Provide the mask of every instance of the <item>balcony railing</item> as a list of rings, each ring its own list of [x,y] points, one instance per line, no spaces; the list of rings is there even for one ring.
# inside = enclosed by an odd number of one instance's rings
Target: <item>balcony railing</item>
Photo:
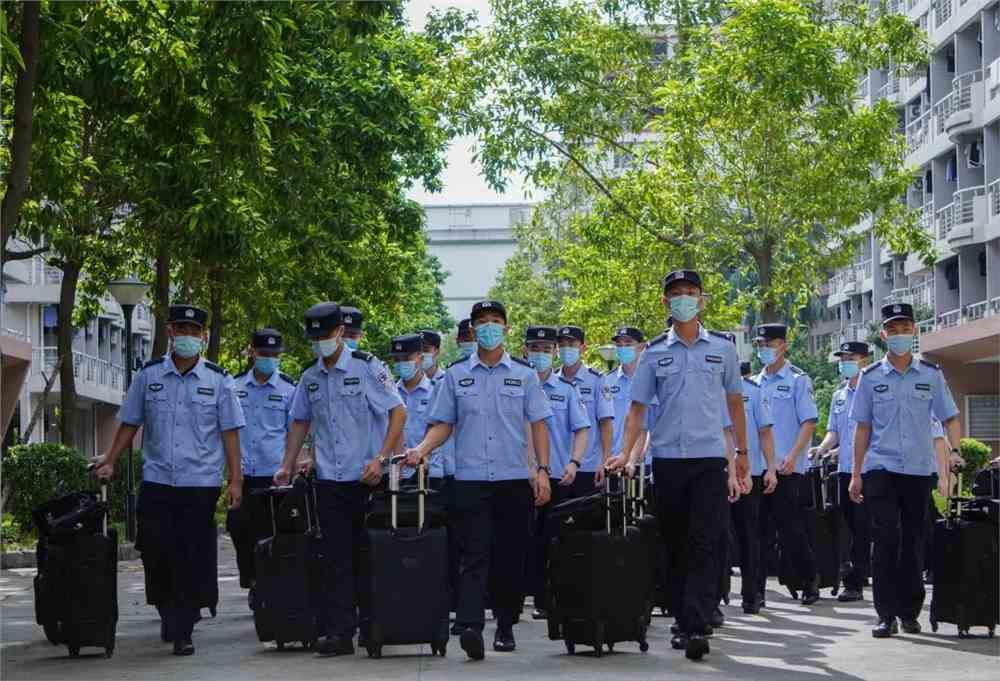
[[[962,317],[960,308],[947,312],[943,313],[937,317],[937,327],[940,329],[950,328],[956,326],[961,323]]]
[[[46,285],[57,285],[61,284],[63,275],[62,271],[58,268],[48,265],[44,258],[40,256],[32,257],[30,275],[30,284],[35,286]]]
[[[1000,178],[990,183],[987,188],[987,192],[989,196],[989,209],[991,217],[1000,215]]]
[[[933,234],[935,207],[933,201],[929,201],[921,207],[921,214],[918,219],[918,224],[921,228],[929,233]]]
[[[73,358],[74,377],[79,382],[124,391],[124,381],[125,371],[123,367],[97,357],[74,351]],[[55,367],[58,360],[58,350],[52,347],[34,348],[32,355],[32,372],[38,374],[51,371]]]
[[[30,341],[26,333],[18,330],[5,327],[0,327],[0,335],[3,335],[14,338],[21,341],[28,342]]]
[[[871,260],[868,260],[856,265],[857,270],[859,273],[859,278],[863,281],[872,278],[872,270],[873,264]]]
[[[990,315],[1000,315],[1000,296],[990,299],[989,312]]]
[[[945,96],[934,105],[932,109],[932,114],[934,119],[933,128],[935,135],[943,135],[945,131],[945,123],[952,112],[953,93]]]
[[[930,136],[931,112],[929,109],[907,125],[906,130],[906,141],[910,153],[915,152],[929,142]]]
[[[937,210],[935,214],[936,234],[938,239],[944,240],[954,225],[954,203],[950,203],[945,206]]]
[[[958,76],[953,81],[950,110],[949,114],[971,108],[973,99],[973,88],[979,83],[983,82],[983,70],[979,69]]]
[[[867,99],[869,95],[869,90],[870,80],[869,76],[865,76],[861,81],[858,86],[856,94],[859,99]]]
[[[923,320],[917,323],[917,328],[918,334],[925,334],[933,332],[934,328],[934,324],[935,320],[933,318],[929,319]]]
[[[966,321],[975,321],[986,317],[989,311],[989,301],[986,300],[970,304],[966,307],[966,311],[965,315]]]
[[[934,9],[935,19],[934,28],[939,28],[949,20],[953,13],[953,0],[937,0]]]
[[[980,186],[967,188],[959,191],[954,194],[954,224],[962,225],[973,222],[975,218],[975,197],[985,196],[985,187],[981,185]]]

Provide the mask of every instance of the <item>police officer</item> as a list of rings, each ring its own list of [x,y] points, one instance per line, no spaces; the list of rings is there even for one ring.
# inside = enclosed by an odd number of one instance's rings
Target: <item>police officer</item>
[[[273,478],[277,484],[287,484],[299,449],[311,426],[314,436],[318,513],[323,533],[318,548],[321,558],[320,573],[324,589],[320,602],[321,620],[325,623],[326,635],[315,647],[319,656],[353,654],[353,636],[355,628],[357,549],[362,529],[362,520],[370,489],[379,484],[393,445],[401,434],[407,414],[392,378],[382,363],[369,353],[349,349],[344,342],[345,325],[340,306],[334,302],[323,302],[309,308],[304,315],[306,333],[316,343],[320,359],[303,372],[293,398],[290,427],[283,462]],[[388,412],[388,432],[372,457],[372,420],[378,412]]]
[[[584,331],[579,326],[566,325],[559,327],[558,349],[561,366],[558,373],[559,377],[572,383],[577,391],[590,419],[591,425],[587,452],[579,466],[571,461],[568,473],[573,479],[573,497],[592,493],[594,488],[603,484],[606,461],[610,458],[614,426],[614,406],[609,394],[602,389],[603,378],[601,373],[583,364],[581,358],[587,349]]]
[[[805,454],[815,430],[818,417],[811,380],[803,371],[786,361],[787,341],[787,326],[779,323],[770,323],[757,326],[757,355],[764,368],[755,379],[770,407],[774,424],[772,429],[779,477],[778,485],[773,494],[763,498],[761,510],[764,536],[770,535],[768,525],[773,523],[778,529],[781,550],[787,554],[790,564],[802,586],[801,602],[806,605],[814,604],[820,598],[815,560],[807,535],[800,497],[802,491],[807,458]],[[766,568],[760,571],[760,592],[763,599],[766,588]],[[761,565],[767,565],[772,546],[766,543]]]
[[[431,380],[439,380],[443,373],[439,366],[438,362],[441,346],[441,336],[437,331],[424,329],[419,332],[422,340],[422,344],[421,367],[424,374]]]
[[[624,438],[625,420],[631,401],[631,388],[639,358],[646,347],[644,335],[637,327],[622,326],[617,328],[612,339],[619,364],[618,368],[609,372],[603,377],[602,390],[610,399],[614,410],[611,451],[616,454],[620,454]],[[644,429],[640,434],[639,440],[640,444],[645,444]]]
[[[476,353],[478,347],[471,324],[471,321],[468,317],[460,321],[457,327],[456,334],[456,341],[459,349],[460,359],[466,359]]]
[[[578,467],[586,451],[590,420],[572,384],[558,377],[552,368],[556,347],[556,328],[547,326],[528,326],[525,336],[525,347],[529,363],[534,367],[553,414],[546,420],[549,442],[549,476],[552,493],[549,503],[538,508],[536,513],[534,563],[532,577],[535,608],[531,616],[535,619],[547,619],[547,598],[546,575],[548,539],[545,530],[549,510],[570,496],[573,477],[567,469]]]
[[[838,505],[851,538],[849,554],[850,566],[843,576],[843,589],[838,596],[838,602],[862,601],[864,581],[870,571],[870,540],[869,525],[865,504],[853,504],[849,502],[848,489],[852,470],[855,423],[849,416],[854,400],[861,370],[869,364],[870,353],[868,344],[860,340],[841,343],[838,353],[833,353],[839,358],[838,371],[844,382],[833,394],[829,411],[827,433],[823,440],[815,450],[815,457],[825,456],[834,447],[838,447]]]
[[[138,533],[136,544],[147,572],[147,601],[157,607],[161,617],[161,638],[173,642],[174,655],[193,655],[192,630],[207,591],[217,597],[217,543],[214,513],[224,462],[229,473],[227,492],[230,509],[239,508],[243,492],[239,429],[246,425],[231,377],[225,370],[199,356],[204,345],[207,311],[190,305],[180,304],[169,306],[167,332],[172,344],[172,352],[147,363],[133,381],[118,414],[120,422],[110,450],[97,461],[96,475],[102,479],[109,479],[124,448],[132,442],[139,427],[143,425],[143,477],[137,507]]]
[[[871,523],[873,595],[879,622],[873,631],[875,638],[887,638],[897,633],[897,617],[905,633],[920,633],[918,618],[926,594],[921,578],[924,559],[924,535],[935,464],[931,422],[935,416],[940,420],[951,443],[960,442],[961,430],[957,408],[940,367],[911,355],[915,324],[912,305],[899,303],[883,306],[881,336],[889,350],[886,357],[862,371],[849,417],[855,421],[854,460],[848,492],[855,503],[865,502]],[[938,481],[939,491],[947,495],[950,477],[943,474]],[[951,449],[951,466],[965,465],[957,449]]]
[[[739,547],[742,607],[745,614],[758,614],[761,608],[763,596],[759,591],[760,575],[767,570],[761,567],[760,534],[760,503],[762,496],[773,493],[777,485],[776,465],[774,459],[773,421],[768,403],[759,387],[752,378],[750,362],[741,362],[740,369],[743,380],[743,400],[747,426],[748,451],[752,484],[749,492],[744,491],[732,507],[732,518]]]
[[[706,304],[701,279],[696,271],[682,270],[669,273],[664,279],[663,300],[675,322],[671,330],[650,342],[636,369],[622,450],[631,454],[649,406],[657,397],[660,405],[658,418],[650,427],[658,516],[667,554],[667,602],[680,627],[671,642],[674,649],[684,649],[688,659],[699,660],[709,651],[707,622],[716,605],[719,569],[716,550],[722,531],[728,497],[739,495],[738,479],[747,473],[745,420],[736,346],[702,326],[697,317]],[[723,429],[723,392],[737,442],[736,462],[727,475]],[[623,453],[610,462],[609,469],[620,470],[626,466],[631,455]]]
[[[351,351],[359,349],[359,345],[364,336],[363,324],[364,316],[361,310],[355,307],[349,306],[341,306],[341,312],[344,323],[344,344]]]
[[[270,328],[263,328],[253,333],[251,340],[252,368],[234,378],[235,387],[246,421],[246,427],[240,439],[243,480],[243,502],[240,507],[227,513],[227,527],[236,549],[240,586],[251,590],[250,601],[253,606],[253,587],[255,579],[253,551],[257,541],[265,536],[270,528],[266,510],[258,497],[251,496],[250,489],[269,487],[283,457],[290,418],[291,402],[295,387],[294,380],[279,371],[280,356],[284,351],[283,340],[280,333]]]
[[[517,622],[523,601],[526,552],[533,514],[532,501],[541,507],[550,498],[548,437],[544,421],[553,414],[535,371],[525,362],[507,354],[503,340],[508,330],[506,309],[499,301],[487,300],[475,303],[470,316],[479,348],[469,359],[451,366],[437,389],[429,419],[434,424],[420,444],[406,452],[410,466],[426,458],[450,436],[455,437],[456,459],[453,524],[459,538],[462,568],[457,621],[464,626],[459,643],[473,661],[483,659],[484,599],[488,583],[497,624],[493,650],[507,652],[516,649],[512,626]],[[526,427],[529,423],[540,474],[535,477],[534,495],[525,465]]]

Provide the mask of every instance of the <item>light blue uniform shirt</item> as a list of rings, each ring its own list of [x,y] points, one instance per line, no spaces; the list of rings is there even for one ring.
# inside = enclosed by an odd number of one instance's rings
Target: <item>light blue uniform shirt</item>
[[[440,454],[442,463],[444,477],[451,477],[455,475],[455,441],[453,437],[449,437],[436,451]],[[431,380],[434,393],[444,380],[446,373],[446,369],[440,367]],[[432,393],[431,400],[431,404],[433,404],[434,395]]]
[[[771,376],[764,369],[756,376],[756,380],[769,404],[773,422],[774,453],[776,466],[780,468],[787,456],[791,451],[803,422],[818,420],[818,412],[813,393],[811,379],[799,369],[786,361],[780,369]],[[805,473],[808,458],[803,451],[796,460],[795,473]]]
[[[515,359],[505,352],[499,362],[493,367],[487,367],[476,354],[450,367],[435,393],[429,418],[432,423],[447,423],[452,425],[456,456],[455,479],[461,481],[495,481],[528,479],[526,430],[528,424],[551,417],[552,411],[534,370],[523,361]]]
[[[558,373],[559,377],[566,381],[570,381],[577,390],[579,398],[587,412],[591,428],[586,453],[579,471],[594,473],[601,464],[603,456],[603,446],[598,422],[609,418],[613,419],[615,414],[613,403],[609,395],[602,390],[603,378],[599,372],[582,364],[572,379],[566,377],[561,367]]]
[[[330,481],[358,481],[366,464],[384,444],[384,437],[376,444],[371,441],[376,438],[375,418],[402,404],[393,380],[382,363],[372,355],[361,351],[349,351],[345,346],[334,365],[329,370],[321,359],[304,371],[296,388],[292,408],[292,419],[311,424],[314,436],[315,468],[318,479]]]
[[[910,365],[902,375],[885,359],[865,369],[861,375],[850,415],[857,423],[871,423],[870,441],[863,465],[862,474],[876,469],[905,475],[930,476],[937,472],[934,450],[933,417],[943,422],[959,414],[958,410],[941,370],[934,365],[913,357]]]
[[[612,453],[616,455],[621,452],[624,441],[625,422],[631,403],[631,390],[633,378],[628,376],[619,365],[619,368],[605,375],[603,382],[603,390],[607,393],[611,400],[614,412],[613,438]]]
[[[546,380],[540,384],[549,400],[552,415],[546,419],[550,448],[549,468],[551,478],[560,479],[569,463],[572,453],[572,446],[574,435],[577,431],[591,428],[590,420],[580,400],[577,392],[571,384],[557,376],[556,372],[550,371]],[[592,432],[587,435],[592,436]]]
[[[404,429],[404,448],[416,447],[425,437],[428,426],[428,418],[434,387],[433,382],[424,375],[411,392],[407,389],[403,380],[397,381],[397,388],[407,410],[407,417]],[[441,447],[431,452],[427,474],[429,478],[442,478],[444,474],[443,458],[441,454]],[[414,469],[407,467],[403,471],[403,477],[408,478],[414,474]]]
[[[125,424],[143,427],[143,480],[178,487],[217,487],[221,484],[225,455],[221,436],[222,432],[245,427],[244,415],[236,395],[233,378],[222,368],[201,358],[184,376],[179,373],[169,354],[146,364],[135,378],[118,412],[118,419]]]
[[[761,447],[759,430],[773,426],[773,420],[768,402],[759,386],[749,378],[743,378],[743,403],[746,420],[748,455],[752,476],[760,476],[766,472],[766,460]]]
[[[246,426],[240,436],[242,469],[244,476],[272,477],[281,465],[285,449],[287,432],[291,421],[291,405],[296,383],[289,377],[277,371],[273,372],[263,384],[258,384],[252,369],[235,377],[235,387],[246,421]]]
[[[845,473],[850,474],[853,470],[854,440],[856,429],[856,422],[850,418],[851,409],[855,398],[856,390],[850,387],[849,383],[845,383],[833,393],[829,412],[827,432],[836,432],[838,439],[838,473]]]
[[[654,340],[640,358],[632,388],[632,400],[648,406],[657,398],[660,404],[656,420],[650,424],[652,458],[680,459],[725,457],[724,422],[721,394],[743,394],[739,359],[734,345],[728,340],[699,327],[699,334],[691,346],[686,345],[672,329]]]

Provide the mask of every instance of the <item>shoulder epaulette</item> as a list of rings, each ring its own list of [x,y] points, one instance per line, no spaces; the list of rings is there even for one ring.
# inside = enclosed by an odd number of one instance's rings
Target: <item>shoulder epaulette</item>
[[[757,387],[759,387],[759,384],[751,377],[743,377],[743,380],[748,383]]]
[[[228,375],[228,372],[222,367],[212,362],[205,360],[204,365],[211,370],[217,373],[224,375]]]
[[[511,356],[511,358],[513,361],[530,368],[532,368],[530,363],[526,360],[517,357]]]
[[[245,371],[235,375],[234,378],[241,378],[245,376],[249,373],[249,369]]]
[[[570,380],[560,375],[559,377],[558,375],[558,380],[569,386],[574,387],[574,383]]]
[[[601,372],[593,368],[589,367],[588,366],[588,371],[592,374],[598,377],[602,377],[604,374]]]
[[[729,336],[728,336],[722,332],[713,330],[707,330],[709,334],[717,337],[727,341],[727,342],[731,342]]]
[[[145,363],[142,368],[144,369],[161,363],[165,361],[166,356],[161,356],[151,360]]]
[[[468,358],[461,358],[456,360],[449,364],[446,368],[449,369],[461,363],[466,361]]]
[[[799,368],[795,365],[789,364],[789,368],[792,373],[799,375],[804,375],[804,371]]]
[[[374,356],[370,353],[360,350],[352,350],[351,356],[361,360],[367,362],[371,361]]]
[[[279,372],[279,377],[286,382],[294,386],[297,384],[296,381],[289,376],[281,372]]]
[[[861,374],[863,375],[873,370],[881,364],[880,362],[876,363],[868,366],[861,370]]]
[[[669,333],[665,332],[657,337],[650,341],[649,346],[650,347],[659,343],[663,341],[668,337]]]
[[[932,368],[936,370],[940,370],[940,369],[939,365],[933,363],[925,360],[921,358],[919,361],[919,363]]]

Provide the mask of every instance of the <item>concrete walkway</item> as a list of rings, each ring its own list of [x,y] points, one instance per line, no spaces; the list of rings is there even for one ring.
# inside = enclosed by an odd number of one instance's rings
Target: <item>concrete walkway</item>
[[[879,642],[869,635],[874,613],[870,603],[840,605],[828,597],[809,609],[791,601],[782,587],[773,582],[764,615],[746,617],[736,605],[726,608],[727,624],[712,640],[712,654],[698,665],[669,648],[669,619],[656,617],[650,632],[650,652],[640,655],[636,644],[618,644],[615,653],[596,660],[588,653],[567,656],[562,643],[546,640],[544,623],[524,621],[516,629],[518,652],[500,655],[488,650],[486,662],[469,663],[453,636],[446,659],[429,657],[426,646],[386,648],[383,660],[369,660],[362,651],[352,658],[321,659],[297,648],[281,652],[257,641],[244,590],[238,588],[233,549],[227,537],[220,537],[220,604],[217,618],[203,620],[195,629],[196,656],[185,658],[172,657],[170,645],[159,642],[159,625],[155,610],[145,604],[142,565],[137,561],[120,563],[118,645],[113,658],[107,661],[99,649],[84,649],[80,659],[70,660],[65,647],[50,646],[33,617],[32,569],[0,572],[1,679],[96,679],[199,679],[225,681],[248,681],[256,679],[349,679],[353,681],[389,681],[397,679],[564,679],[568,681],[653,680],[712,678],[744,681],[756,679],[847,679],[974,681],[1000,678],[1000,638],[986,639],[984,629],[972,630],[980,638],[958,639],[953,625],[942,625],[938,634],[930,634],[926,609],[921,621],[927,633]],[[487,623],[487,642],[492,641],[493,623]]]

